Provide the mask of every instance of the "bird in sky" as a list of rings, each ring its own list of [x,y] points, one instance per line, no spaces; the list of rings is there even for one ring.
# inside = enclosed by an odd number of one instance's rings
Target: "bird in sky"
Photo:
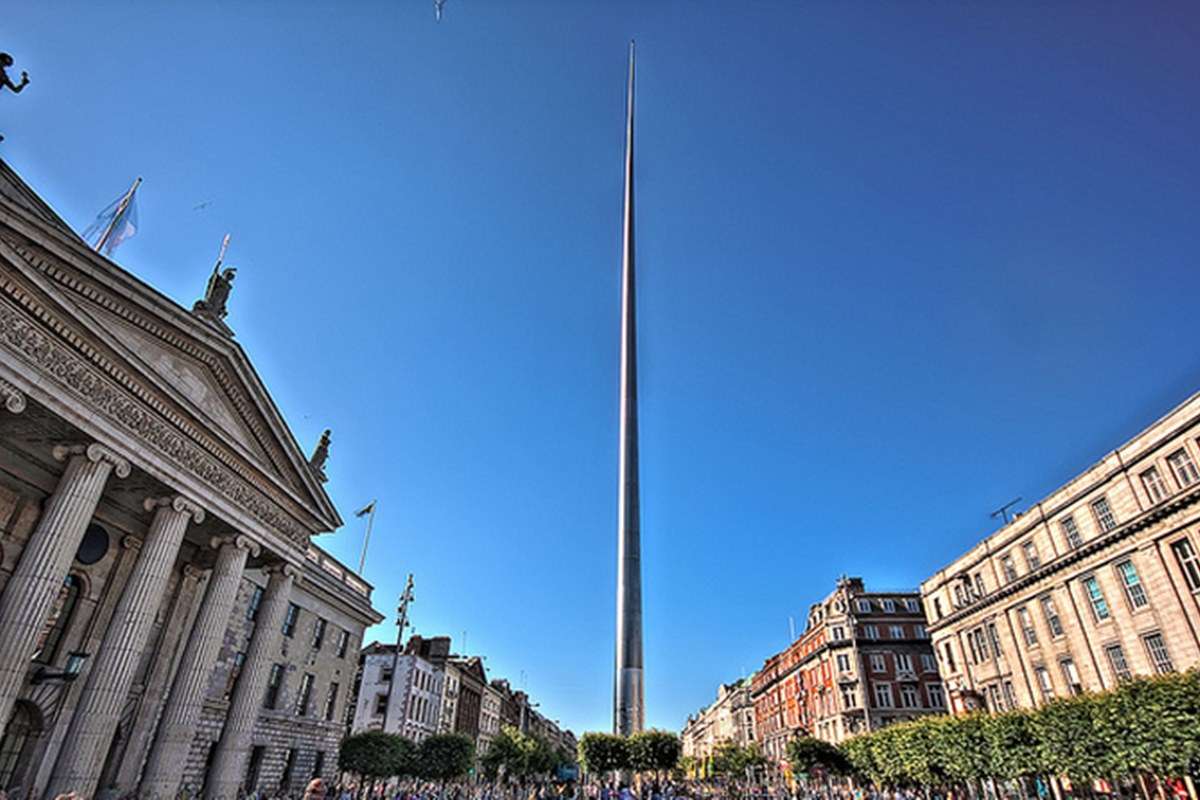
[[[435,16],[436,21],[440,22],[442,18],[443,8],[447,0],[434,0]]]

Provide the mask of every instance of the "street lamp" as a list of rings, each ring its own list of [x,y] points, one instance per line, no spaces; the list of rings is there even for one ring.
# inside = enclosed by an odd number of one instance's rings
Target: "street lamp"
[[[71,682],[78,678],[84,663],[90,654],[85,652],[77,651],[71,651],[68,656],[62,672],[50,672],[44,667],[40,667],[31,679],[31,683],[35,685],[52,681],[61,681],[65,683]]]

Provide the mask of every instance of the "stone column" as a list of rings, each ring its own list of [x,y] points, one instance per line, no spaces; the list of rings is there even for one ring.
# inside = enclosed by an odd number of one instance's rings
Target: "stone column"
[[[237,797],[239,787],[243,779],[252,739],[254,724],[263,705],[266,686],[273,662],[279,653],[282,634],[282,626],[297,572],[289,563],[269,568],[270,577],[258,612],[258,618],[232,698],[211,768],[206,778],[204,794],[207,800],[230,800]]]
[[[215,540],[211,543],[219,550],[202,603],[185,646],[185,650],[166,705],[162,713],[140,786],[140,796],[152,798],[169,798],[175,795],[182,779],[182,767],[186,760],[202,710],[205,695],[237,594],[248,554],[258,555],[258,547],[244,536]]]
[[[75,792],[87,797],[94,793],[123,706],[165,590],[189,521],[203,522],[204,511],[183,497],[146,499],[144,507],[155,515],[132,572],[123,589],[96,656],[92,660],[83,689],[46,792],[50,796]]]
[[[118,477],[127,477],[131,470],[129,463],[102,445],[94,443],[86,446],[56,446],[53,457],[68,464],[55,491],[47,500],[38,524],[26,544],[0,599],[0,705],[0,725],[6,725],[35,649],[39,635],[57,597],[88,524],[92,518],[109,475],[115,471]]]

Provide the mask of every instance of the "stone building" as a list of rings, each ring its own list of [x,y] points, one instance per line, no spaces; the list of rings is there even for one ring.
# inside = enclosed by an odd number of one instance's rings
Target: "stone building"
[[[1131,676],[1184,670],[1200,663],[1200,487],[1200,395],[1193,396],[922,583],[922,591],[933,640],[953,710],[1029,708],[1055,697],[1111,688]]]
[[[451,657],[449,664],[457,670],[458,691],[454,719],[453,731],[464,735],[476,742],[479,738],[483,693],[484,687],[488,684],[481,657]]]
[[[449,637],[430,639],[412,636],[399,656],[395,646],[374,642],[364,648],[360,658],[360,670],[355,711],[351,725],[351,733],[375,730],[397,733],[417,743],[438,732],[445,661],[449,654]]]
[[[754,707],[751,697],[753,677],[736,682],[720,685],[717,698],[712,704],[690,717],[681,735],[682,755],[702,760],[712,756],[717,746],[725,742],[731,742],[743,748],[755,740],[755,725]]]
[[[327,440],[309,460],[303,453],[224,319],[231,275],[215,276],[205,299],[190,312],[90,249],[6,164],[0,163],[0,597],[0,786],[40,796],[75,790],[88,797],[103,789],[172,797],[185,782],[212,797],[232,797],[241,786],[296,789],[312,774],[334,775],[343,707],[363,630],[381,618],[370,606],[371,588],[310,541],[313,536],[336,529],[342,521],[322,486]]]
[[[833,592],[810,608],[806,630],[789,648],[767,660],[750,685],[754,705],[756,733],[770,762],[784,766],[787,741],[802,734],[837,743],[855,734],[946,709],[945,699],[917,591],[868,592],[860,578],[841,578]]]
[[[504,698],[498,688],[491,684],[483,686],[482,692],[477,750],[480,754],[487,752],[492,740],[499,734],[501,725],[501,712]]]

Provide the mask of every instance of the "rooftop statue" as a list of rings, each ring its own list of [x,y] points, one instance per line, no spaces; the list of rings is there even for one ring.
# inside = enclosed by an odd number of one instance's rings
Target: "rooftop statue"
[[[22,71],[20,83],[14,83],[6,70],[14,65],[14,58],[9,53],[0,53],[0,92],[6,87],[15,94],[20,93],[29,83],[29,77],[27,72]],[[0,134],[0,142],[4,137]]]
[[[236,267],[229,267],[222,271],[218,265],[213,271],[207,285],[204,298],[196,303],[193,310],[204,312],[218,319],[223,319],[228,315],[227,304],[233,282],[236,276]]]
[[[324,467],[329,455],[329,449],[331,438],[331,430],[326,429],[323,433],[309,461],[310,467],[316,477],[322,482],[326,482],[328,479],[324,471]]]

